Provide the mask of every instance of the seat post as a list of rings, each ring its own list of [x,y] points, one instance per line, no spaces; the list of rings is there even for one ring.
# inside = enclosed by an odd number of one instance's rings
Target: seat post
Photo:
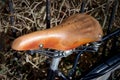
[[[54,58],[53,57],[52,62],[50,66],[50,70],[51,69],[54,71],[58,69],[58,66],[61,59],[61,57],[59,58]]]
[[[65,76],[62,74],[57,73],[59,72],[58,69],[59,64],[62,57],[66,57],[72,54],[73,53],[72,50],[67,50],[69,51],[60,52],[60,54],[64,55],[61,57],[53,58],[48,72],[47,79],[48,80],[55,80],[55,76],[57,75],[61,76],[65,79],[67,80]],[[57,54],[54,54],[55,57]]]
[[[47,75],[47,80],[55,80],[56,72],[58,70],[58,66],[60,62],[61,58],[62,57],[57,57],[59,58],[53,58],[51,63],[50,68]]]

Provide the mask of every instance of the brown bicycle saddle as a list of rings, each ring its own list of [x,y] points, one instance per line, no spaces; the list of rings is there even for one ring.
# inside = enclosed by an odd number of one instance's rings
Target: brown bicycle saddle
[[[74,15],[73,15],[64,20],[63,21],[61,24],[55,27],[49,29],[38,31],[28,34],[22,36],[14,40],[13,45],[12,43],[12,48],[15,50],[34,50],[39,49],[39,47],[42,43],[43,47],[44,48],[48,48],[58,50],[64,50],[62,51],[73,49],[79,46],[87,43],[101,40],[101,38],[103,34],[102,29],[98,21],[91,16],[86,14],[76,14]]]

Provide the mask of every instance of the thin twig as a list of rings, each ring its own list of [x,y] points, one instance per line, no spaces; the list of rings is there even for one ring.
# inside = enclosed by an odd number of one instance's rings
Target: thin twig
[[[32,66],[38,69],[39,67],[35,65],[35,64],[30,61],[28,55],[26,53],[26,62],[30,63]]]
[[[62,8],[65,2],[65,0],[63,0],[59,9],[59,13],[57,17],[57,19],[59,19]]]

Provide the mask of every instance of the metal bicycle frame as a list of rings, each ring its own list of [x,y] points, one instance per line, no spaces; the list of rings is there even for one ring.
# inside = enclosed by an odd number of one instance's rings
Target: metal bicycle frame
[[[67,77],[58,70],[58,66],[62,57],[57,57],[56,59],[55,56],[52,60],[49,71],[48,72],[47,80],[54,80],[56,75],[61,77],[65,80],[67,80]],[[63,57],[66,57],[72,54],[73,53],[72,50],[69,50],[64,52],[65,55]],[[53,55],[56,56],[56,54]]]
[[[91,80],[89,79],[98,80],[104,80],[102,79],[106,80],[110,75],[113,71],[119,68],[120,68],[120,53],[116,55],[111,58],[98,66],[91,71],[86,75],[83,77],[79,79],[82,80]],[[62,57],[56,57],[58,58],[53,58],[48,72],[47,80],[55,80],[55,76],[59,76],[60,77],[64,80],[70,80],[70,79],[69,75],[65,76],[63,73],[58,70],[58,66]],[[120,34],[120,29],[117,29],[117,30],[106,36],[102,39],[103,41],[108,39],[114,36],[118,36],[116,35]],[[67,54],[63,56],[66,57],[72,54],[73,53],[71,49],[70,51],[65,51],[64,54]],[[76,59],[73,65],[74,67],[74,64],[76,68],[76,65],[78,61],[78,60],[80,57],[80,55],[77,55]],[[72,67],[71,71],[73,69]],[[81,52],[83,53],[82,50]]]
[[[111,58],[104,63],[101,64],[95,68],[86,75],[83,77],[79,79],[81,80],[91,80],[89,79],[96,80],[107,80],[107,79],[113,71],[119,68],[120,68],[120,54],[117,55]],[[58,70],[58,66],[61,58],[53,58],[50,68],[48,73],[47,80],[55,80],[55,76],[59,76],[64,80],[71,80],[63,74]]]
[[[95,68],[90,72],[82,78],[80,79],[83,80],[92,80],[90,79],[95,80],[107,80],[112,72],[119,68],[120,70],[120,53],[116,55],[105,62],[101,64]]]
[[[101,64],[94,69],[82,78],[80,79],[83,80],[87,80],[91,79],[95,80],[93,79],[97,80],[101,80],[105,79],[104,80],[108,78],[112,71],[113,71],[119,67],[120,69],[120,54],[117,54],[119,55],[113,57],[107,61],[105,63]],[[61,59],[61,57],[59,58],[53,58],[49,71],[47,80],[54,80],[56,75],[60,76],[64,79],[62,80],[69,80],[69,77],[65,77],[62,73],[58,71],[58,66]],[[111,15],[109,22],[107,34],[109,34],[105,37],[104,37],[102,41],[104,41],[110,37],[114,36],[115,35],[120,33],[120,29],[119,29],[114,32],[110,34],[109,35],[110,31],[111,28],[112,24],[112,23],[114,19],[116,10],[118,5],[118,0],[115,0],[114,3]],[[78,54],[75,61],[73,65],[73,69],[71,71],[70,75],[71,77],[74,73],[76,65],[77,67],[77,62],[80,57],[80,54]],[[85,0],[82,0],[81,10],[80,13],[84,12]],[[106,41],[105,46],[107,43]],[[105,49],[104,49],[103,52],[106,52],[104,51]],[[51,25],[47,26],[49,27]],[[48,19],[50,22],[49,18]],[[50,23],[46,23],[48,24]],[[106,48],[106,46],[104,47]]]
[[[111,73],[113,71],[118,68],[120,68],[120,54],[116,55],[118,56],[113,57],[107,61],[105,63],[101,64],[95,68],[86,75],[83,77],[79,79],[83,80],[87,80],[91,79],[95,80],[93,79],[98,80],[107,79]],[[73,69],[72,67],[70,74],[67,76],[66,76],[61,72],[58,70],[58,66],[62,57],[67,57],[68,55],[72,54],[72,53],[71,49],[70,51],[66,51],[64,52],[67,56],[65,56],[53,58],[48,72],[47,79],[48,80],[55,80],[55,77],[58,76],[62,78],[64,80],[70,80],[70,78],[73,74],[74,75],[75,70],[77,65],[78,59],[80,58],[80,54],[84,52],[82,51],[77,55],[73,65]],[[115,5],[118,5],[118,0],[115,0],[115,2],[111,15],[108,27],[107,35],[108,34],[106,37],[104,37],[102,41],[104,42],[104,40],[106,40],[110,37],[115,36],[115,35],[120,33],[120,29],[119,29],[114,32],[110,34],[109,33],[112,25],[113,19],[114,21],[115,11],[117,6]],[[46,0],[47,3],[46,8],[46,12],[47,18],[46,16],[47,24],[47,28],[50,28],[50,0]],[[85,0],[81,0],[83,1],[81,8],[81,12],[80,10],[81,13],[84,12]],[[55,53],[54,57],[56,55]]]
[[[120,53],[115,56],[111,58],[104,63],[101,64],[95,68],[86,75],[83,77],[79,79],[84,80],[91,80],[89,79],[97,80],[101,80],[105,79],[104,80],[108,78],[110,76],[111,72],[112,72],[117,69],[120,68]],[[67,80],[71,79],[69,77],[64,75],[63,73],[58,70],[58,66],[62,57],[56,57],[58,58],[54,58],[53,57],[52,62],[49,69],[48,73],[47,80],[54,80],[55,78],[55,76],[60,76],[63,80]],[[49,5],[50,0],[45,1],[47,2],[46,9],[47,7],[46,11],[48,12],[46,12],[47,18],[47,28],[50,28],[50,3]],[[110,31],[110,29],[112,25],[111,25],[113,21],[112,21],[114,17],[115,13],[114,15],[116,7],[117,3],[116,3],[114,8],[113,9],[111,16],[111,18],[109,22],[110,22],[108,26],[109,26],[108,29],[107,33],[111,32]],[[110,37],[111,37],[119,33],[120,33],[120,29],[119,29],[114,32],[110,34],[105,37],[104,37],[102,41],[103,41],[109,38]],[[80,56],[80,54],[78,54],[75,61],[73,65],[76,67],[77,62]],[[70,56],[68,55],[72,54],[72,51],[65,51],[64,53],[68,56],[63,56],[65,57]],[[13,15],[13,11],[14,12],[12,7],[11,0],[9,0],[10,2],[9,7],[10,5],[10,11]],[[84,9],[83,9],[85,5],[84,6],[85,1],[83,0],[83,5],[82,3],[81,11],[79,12],[84,12]],[[11,24],[13,27],[14,23],[13,24],[14,19],[13,16],[11,16]],[[16,31],[14,29],[13,31],[14,35]],[[116,2],[119,0],[115,0]],[[74,67],[73,70],[74,72]],[[72,73],[74,73],[73,71]]]

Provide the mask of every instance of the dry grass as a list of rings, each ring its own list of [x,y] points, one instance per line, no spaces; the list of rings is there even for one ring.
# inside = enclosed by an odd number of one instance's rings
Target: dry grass
[[[29,55],[24,52],[21,52],[13,51],[10,46],[11,46],[12,41],[15,39],[12,35],[12,33],[11,29],[13,29],[17,30],[17,37],[21,35],[29,33],[37,30],[41,30],[46,29],[46,20],[45,22],[46,16],[46,0],[13,0],[13,2],[14,14],[10,14],[9,11],[8,3],[7,1],[5,2],[1,0],[0,3],[1,7],[0,5],[0,40],[1,38],[0,45],[0,50],[1,48],[0,55],[0,79],[7,80],[36,80],[40,78],[41,79],[45,78],[46,72],[45,72],[48,67],[48,64],[45,62],[49,62],[49,58],[39,54]],[[51,27],[53,27],[60,24],[63,20],[64,19],[73,14],[79,13],[81,6],[81,0],[51,0]],[[89,14],[96,18],[100,23],[101,24],[104,31],[105,33],[108,23],[108,18],[110,15],[111,10],[113,1],[112,0],[108,0],[109,2],[106,0],[87,0],[85,6],[85,13]],[[82,56],[84,56],[79,64],[81,64],[83,65],[79,65],[84,68],[80,69],[83,71],[84,71],[89,68],[83,67],[86,66],[84,65],[92,66],[96,59],[94,55],[88,54],[86,54]],[[71,61],[72,63],[73,59],[72,60],[70,56],[69,59],[66,59],[67,63],[61,62],[61,66],[60,66],[63,71],[67,72],[66,70],[70,69],[72,67],[70,63]],[[120,6],[118,6],[118,10],[117,10],[115,22],[113,24],[113,28],[118,28],[116,27],[120,26]],[[14,25],[11,25],[10,22],[10,16],[14,16]],[[106,5],[108,5],[108,9],[107,10],[105,9]],[[82,63],[82,62],[86,62],[86,64],[82,64]],[[80,72],[77,73],[80,74]]]

